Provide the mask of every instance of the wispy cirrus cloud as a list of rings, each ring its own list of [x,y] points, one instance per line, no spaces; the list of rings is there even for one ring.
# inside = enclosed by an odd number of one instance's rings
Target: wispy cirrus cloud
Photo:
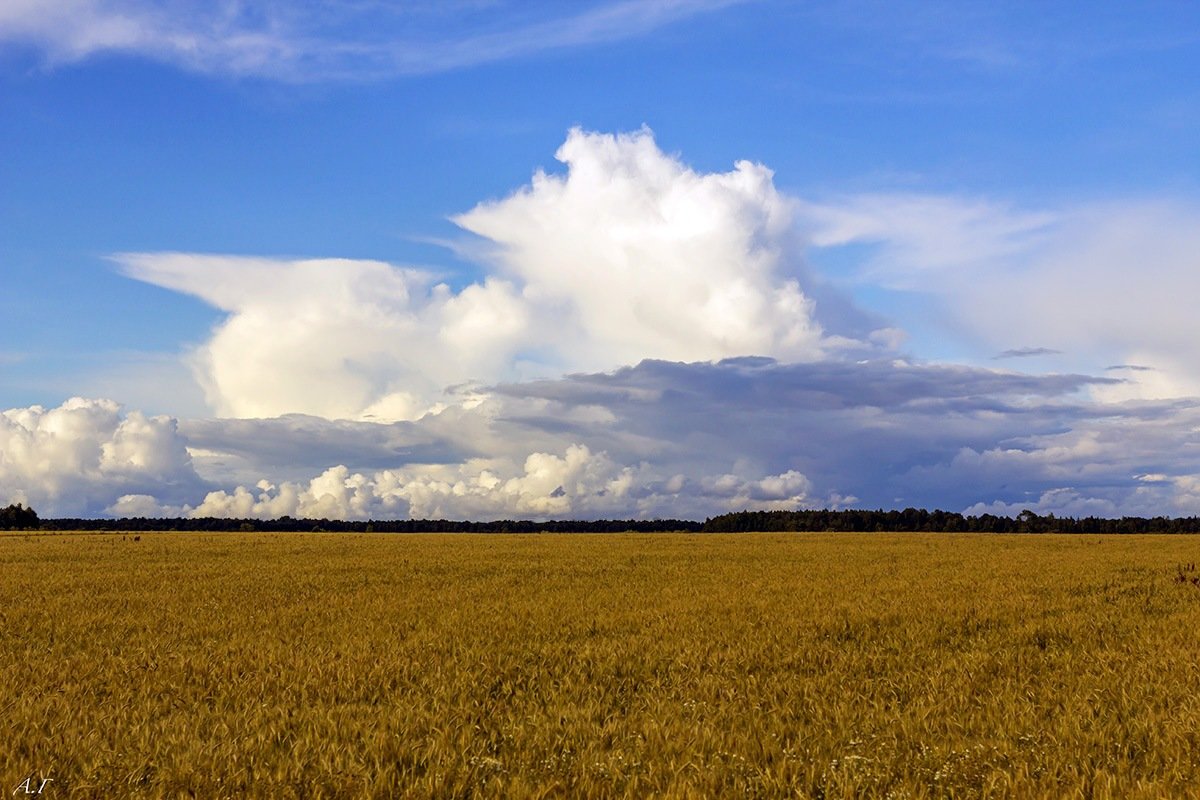
[[[34,49],[48,66],[72,63],[101,53],[137,55],[202,73],[261,77],[289,81],[364,79],[435,73],[566,49],[633,38],[696,15],[712,12],[747,0],[625,0],[572,5],[568,11],[558,4],[479,3],[463,0],[439,4],[338,3],[324,0],[290,3],[259,0],[207,4],[196,0],[12,0],[0,5],[0,42]]]
[[[1057,355],[1060,367],[1095,372],[1117,362],[1154,368],[1129,371],[1128,380],[1104,389],[1106,399],[1200,396],[1200,383],[1194,377],[1200,364],[1200,326],[1190,301],[1200,289],[1200,205],[1188,197],[1127,198],[1038,209],[981,197],[903,193],[870,193],[801,204],[799,216],[817,249],[856,245],[868,250],[855,269],[858,283],[901,293],[918,294],[936,304],[939,322],[1005,358]],[[1017,332],[1038,347],[1006,349]],[[915,321],[901,317],[895,321],[900,328]]]

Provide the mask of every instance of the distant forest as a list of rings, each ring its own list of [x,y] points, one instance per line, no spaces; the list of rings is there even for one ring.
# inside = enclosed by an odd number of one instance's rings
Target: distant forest
[[[714,516],[703,522],[673,519],[647,520],[499,520],[484,522],[441,520],[384,520],[354,521],[282,517],[270,520],[214,518],[145,518],[95,519],[73,518],[40,519],[34,510],[19,504],[0,509],[0,530],[91,531],[104,532],[166,531],[407,533],[426,532],[445,533],[632,532],[835,532],[1079,533],[1083,534],[1166,533],[1200,533],[1200,517],[1172,518],[1167,517],[1077,518],[1040,515],[1027,510],[1014,517],[992,515],[968,516],[953,512],[909,508],[902,510],[845,510],[745,511]]]

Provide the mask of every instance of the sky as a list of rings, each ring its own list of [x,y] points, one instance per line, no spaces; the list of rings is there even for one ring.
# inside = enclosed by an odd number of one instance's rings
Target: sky
[[[174,516],[499,519],[704,517],[744,509],[928,507],[973,514],[1200,515],[1200,6],[1187,2],[785,2],[781,0],[589,0],[582,2],[319,0],[3,0],[0,14],[0,503],[29,503],[43,516]]]

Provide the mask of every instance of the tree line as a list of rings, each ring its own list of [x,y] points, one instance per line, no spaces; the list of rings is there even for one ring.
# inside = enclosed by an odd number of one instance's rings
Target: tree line
[[[190,518],[129,518],[107,519],[61,518],[42,520],[39,528],[56,532],[68,530],[127,532],[141,531],[252,532],[418,533],[422,532],[445,533],[627,532],[701,531],[703,522],[669,519],[643,520],[553,520],[549,521],[501,520],[478,522],[439,519],[433,520],[377,520],[359,521],[283,517],[271,519],[238,519],[208,517]]]
[[[281,517],[273,519],[185,518],[66,518],[40,519],[34,510],[19,503],[0,509],[0,530],[92,531],[297,532],[319,531],[353,533],[553,533],[670,532],[819,532],[830,531],[865,532],[1058,533],[1105,534],[1146,533],[1200,533],[1200,517],[1062,517],[1025,510],[1015,517],[988,514],[969,516],[954,512],[908,508],[901,510],[861,510],[740,511],[708,518],[703,522],[675,519],[635,520],[499,520],[480,522],[448,520],[378,520],[358,521]]]
[[[1032,533],[1124,534],[1141,533],[1200,533],[1200,517],[1173,518],[1164,516],[1107,518],[1091,516],[1082,518],[1060,517],[1053,514],[1040,515],[1026,509],[1015,517],[987,514],[968,516],[954,512],[907,508],[903,510],[856,510],[746,511],[721,515],[706,520],[702,529],[712,532],[786,531],[907,532]]]

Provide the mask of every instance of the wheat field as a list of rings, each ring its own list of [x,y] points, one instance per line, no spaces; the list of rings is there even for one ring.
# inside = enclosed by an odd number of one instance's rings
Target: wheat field
[[[1189,537],[782,534],[502,535],[173,534],[0,536],[0,777],[4,793],[42,785],[42,797],[318,798],[323,797],[1168,797],[1200,794],[1200,581],[1195,581],[1200,541]]]

